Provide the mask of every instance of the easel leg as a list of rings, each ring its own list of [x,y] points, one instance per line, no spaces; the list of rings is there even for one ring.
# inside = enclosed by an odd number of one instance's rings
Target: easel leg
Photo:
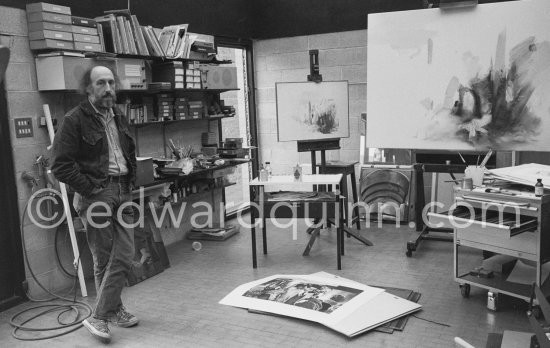
[[[352,183],[351,181],[352,192],[353,202],[355,205],[353,209],[352,216],[352,222],[354,218],[355,219],[357,228],[359,230],[361,229],[359,207],[360,206],[356,205],[358,202],[358,195],[356,185],[355,170],[351,173],[351,177]]]

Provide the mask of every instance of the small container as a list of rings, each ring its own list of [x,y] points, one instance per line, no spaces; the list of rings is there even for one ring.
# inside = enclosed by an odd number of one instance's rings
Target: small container
[[[544,193],[544,187],[542,183],[542,179],[538,178],[540,179],[537,179],[537,183],[535,185],[535,196],[537,197],[541,197]]]
[[[268,179],[271,179],[272,175],[272,169],[270,163],[271,162],[266,162],[266,164],[265,168],[268,174]]]
[[[302,167],[298,164],[293,168],[293,172],[294,180],[297,181],[301,181],[302,179]]]
[[[262,165],[260,170],[259,173],[259,181],[268,181],[268,173],[264,166]]]
[[[473,188],[473,179],[471,178],[464,178],[462,184],[462,189],[467,190],[472,190]]]

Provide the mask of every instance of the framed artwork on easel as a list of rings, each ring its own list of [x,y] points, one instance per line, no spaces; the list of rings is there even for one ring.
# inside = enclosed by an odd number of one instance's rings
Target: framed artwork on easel
[[[276,83],[277,131],[279,142],[288,141],[319,140],[349,137],[349,104],[348,81],[325,81],[320,83],[312,82],[292,82]]]

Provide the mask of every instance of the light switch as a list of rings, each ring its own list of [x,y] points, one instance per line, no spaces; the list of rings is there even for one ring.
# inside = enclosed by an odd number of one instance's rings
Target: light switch
[[[31,137],[33,137],[33,131],[32,118],[28,117],[30,118],[20,118],[14,119],[15,129],[16,138]]]

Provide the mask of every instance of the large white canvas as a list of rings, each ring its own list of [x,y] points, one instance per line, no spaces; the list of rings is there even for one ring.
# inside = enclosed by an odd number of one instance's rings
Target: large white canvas
[[[277,126],[278,132],[278,141],[318,140],[349,137],[349,110],[348,81],[326,81],[321,83],[309,82],[290,82],[276,83]]]
[[[373,14],[368,17],[367,104],[367,147],[464,150],[515,150],[550,151],[550,0],[524,0],[480,5],[472,8],[443,10],[433,9]]]

